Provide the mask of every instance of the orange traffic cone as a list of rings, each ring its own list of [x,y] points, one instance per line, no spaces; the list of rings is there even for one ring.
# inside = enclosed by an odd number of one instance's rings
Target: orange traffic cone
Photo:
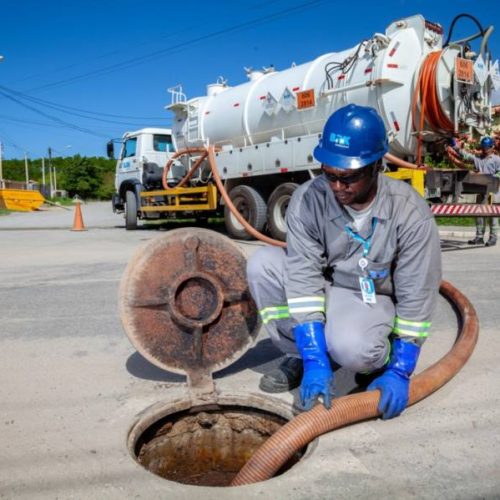
[[[84,225],[83,220],[81,209],[81,202],[77,201],[75,207],[75,213],[73,226],[71,230],[74,231],[86,231],[86,229]]]

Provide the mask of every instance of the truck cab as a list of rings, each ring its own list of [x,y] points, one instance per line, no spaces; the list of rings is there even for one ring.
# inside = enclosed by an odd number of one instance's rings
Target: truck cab
[[[126,210],[127,196],[130,204],[132,195],[126,193],[131,192],[135,197],[137,208],[141,207],[139,193],[144,190],[161,189],[163,169],[175,150],[172,141],[171,129],[163,128],[146,128],[131,132],[126,132],[119,141],[109,141],[108,146],[108,157],[113,158],[114,154],[113,142],[121,142],[121,147],[116,166],[115,179],[115,193],[112,200],[113,211],[120,213]]]

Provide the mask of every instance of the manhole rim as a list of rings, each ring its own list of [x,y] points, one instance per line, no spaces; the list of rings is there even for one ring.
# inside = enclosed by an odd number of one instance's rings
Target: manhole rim
[[[127,436],[127,450],[135,465],[145,472],[152,478],[159,479],[167,485],[172,484],[198,488],[205,486],[187,485],[160,477],[143,466],[138,460],[136,449],[137,443],[146,430],[160,420],[175,414],[191,409],[199,408],[201,413],[204,407],[212,407],[216,405],[223,406],[234,406],[249,410],[253,409],[268,412],[289,421],[295,417],[296,413],[290,403],[280,399],[253,393],[243,394],[228,394],[220,395],[216,401],[210,401],[205,405],[194,403],[190,398],[181,398],[174,400],[163,400],[153,404],[137,414],[129,429]],[[294,472],[307,460],[311,457],[318,445],[318,438],[308,444],[305,453],[295,465],[285,472],[276,477],[265,481],[266,483],[272,480],[279,480]],[[210,488],[218,488],[227,489],[227,486],[216,486]]]

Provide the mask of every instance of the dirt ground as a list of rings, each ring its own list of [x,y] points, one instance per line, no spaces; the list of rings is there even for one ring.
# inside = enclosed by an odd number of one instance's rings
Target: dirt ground
[[[17,499],[172,498],[191,499],[197,495],[207,499],[258,498],[293,499],[354,498],[420,498],[500,499],[500,367],[498,351],[500,248],[469,248],[463,238],[441,233],[445,276],[468,296],[477,310],[481,324],[480,339],[473,356],[458,375],[435,394],[407,410],[400,418],[390,421],[373,420],[337,430],[314,441],[303,459],[287,473],[264,483],[238,488],[214,488],[183,485],[156,477],[134,461],[127,448],[127,436],[137,416],[155,404],[186,400],[187,388],[184,376],[160,370],[141,356],[124,335],[117,309],[117,290],[127,262],[140,247],[163,233],[159,228],[125,232],[121,218],[111,213],[108,203],[83,205],[83,216],[88,232],[71,232],[73,212],[55,209],[31,214],[15,214],[0,217],[0,374],[0,498]],[[254,346],[233,365],[216,374],[216,385],[221,394],[268,398],[257,389],[260,375],[279,362],[279,355],[262,332]],[[440,298],[430,340],[425,344],[418,369],[423,369],[444,354],[453,343],[457,328],[457,318],[446,301]],[[268,399],[290,408],[296,395],[295,391]],[[352,374],[339,374],[339,387],[344,392],[352,388]],[[239,242],[246,255],[254,251],[260,244]]]

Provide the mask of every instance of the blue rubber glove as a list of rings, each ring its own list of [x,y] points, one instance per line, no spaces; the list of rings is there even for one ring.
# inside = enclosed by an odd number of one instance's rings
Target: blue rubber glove
[[[381,396],[378,409],[384,419],[390,419],[399,416],[407,406],[409,395],[409,379],[415,368],[420,351],[420,347],[413,343],[404,341],[398,338],[393,341],[392,346],[392,352],[390,360],[385,371],[368,386],[367,390],[380,390]]]
[[[312,408],[318,397],[322,396],[324,405],[327,409],[331,409],[331,392],[333,381],[333,373],[328,356],[324,331],[324,324],[321,322],[307,322],[295,326],[293,332],[296,344],[303,361],[303,366],[304,372],[300,388],[300,395],[302,406],[306,411]]]

